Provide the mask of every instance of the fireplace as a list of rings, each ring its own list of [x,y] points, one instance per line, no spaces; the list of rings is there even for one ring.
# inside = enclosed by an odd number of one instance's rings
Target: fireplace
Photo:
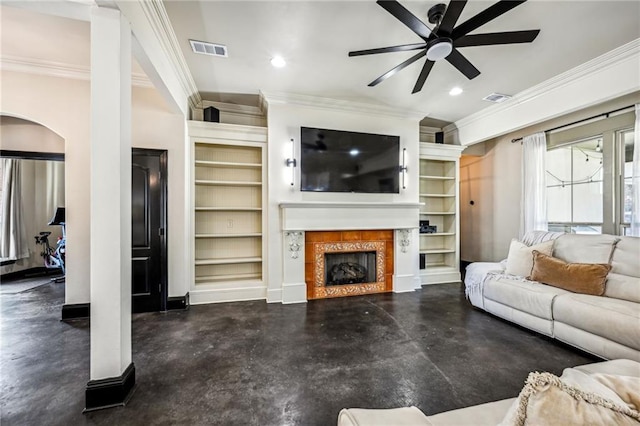
[[[357,295],[392,291],[393,259],[393,230],[376,230],[374,231],[333,231],[307,232],[305,240],[305,273],[308,299],[313,299]]]
[[[362,252],[355,252],[325,253],[325,286],[355,284],[376,282],[376,251],[364,251]]]

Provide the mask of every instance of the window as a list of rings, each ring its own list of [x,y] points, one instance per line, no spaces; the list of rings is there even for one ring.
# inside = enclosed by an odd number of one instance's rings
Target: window
[[[630,228],[632,205],[632,178],[634,143],[634,131],[631,129],[618,132],[618,140],[620,145],[621,159],[622,184],[621,193],[619,198],[621,202],[620,209],[621,215],[620,220],[620,224],[622,228],[622,234],[625,235],[629,232]]]
[[[549,230],[581,234],[602,234],[603,220],[603,142],[602,135],[585,140],[573,142],[549,149],[546,156],[547,208],[548,214]]]

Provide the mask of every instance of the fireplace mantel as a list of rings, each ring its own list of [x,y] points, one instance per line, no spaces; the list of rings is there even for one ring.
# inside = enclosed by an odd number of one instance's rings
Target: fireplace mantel
[[[282,212],[282,231],[307,231],[360,229],[364,230],[417,228],[419,221],[419,211],[420,203],[399,202],[395,203],[369,202],[283,202],[279,204]]]

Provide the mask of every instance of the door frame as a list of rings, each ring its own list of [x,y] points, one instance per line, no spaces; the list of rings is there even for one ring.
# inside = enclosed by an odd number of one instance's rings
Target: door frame
[[[167,192],[168,172],[167,174],[168,151],[164,150],[141,148],[132,147],[132,155],[138,155],[155,157],[159,157],[160,169],[160,180],[159,178],[161,204],[160,217],[160,226],[164,231],[160,238],[161,288],[162,296],[160,300],[160,311],[167,311],[168,287],[168,232],[167,209],[168,203]]]

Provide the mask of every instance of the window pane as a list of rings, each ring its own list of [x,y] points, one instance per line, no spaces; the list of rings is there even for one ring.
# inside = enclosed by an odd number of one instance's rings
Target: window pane
[[[584,183],[573,185],[573,218],[572,222],[585,223],[602,223],[603,219],[603,209],[602,182],[594,182],[590,183]]]
[[[571,222],[571,186],[567,185],[563,186],[548,187],[547,192],[547,200],[548,222]]]
[[[547,196],[549,229],[575,233],[601,233],[603,217],[603,191],[602,182],[603,176],[602,137],[595,137],[548,151],[546,156],[547,178]]]

